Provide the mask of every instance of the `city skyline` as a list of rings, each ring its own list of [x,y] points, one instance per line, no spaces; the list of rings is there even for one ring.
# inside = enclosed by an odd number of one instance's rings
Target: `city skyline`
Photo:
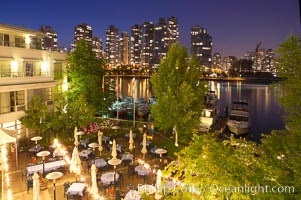
[[[130,33],[130,29],[133,25],[151,21],[157,24],[160,17],[167,18],[171,16],[176,16],[179,22],[180,40],[181,45],[186,45],[190,54],[190,30],[195,25],[205,28],[212,37],[213,45],[213,49],[212,53],[219,52],[223,57],[232,55],[238,57],[242,56],[249,51],[254,51],[256,45],[260,40],[262,43],[261,48],[267,48],[276,49],[282,41],[286,39],[291,33],[300,35],[300,20],[298,0],[278,0],[274,1],[270,0],[244,2],[237,0],[225,1],[215,0],[208,2],[203,2],[195,0],[188,0],[184,2],[179,0],[169,1],[161,1],[155,0],[151,2],[151,5],[147,5],[148,2],[134,0],[127,2],[123,0],[119,0],[112,2],[99,2],[95,1],[88,4],[80,4],[72,3],[67,1],[61,2],[54,0],[49,5],[39,1],[25,2],[21,1],[12,3],[8,2],[3,3],[6,9],[2,11],[0,23],[15,25],[37,30],[43,25],[51,25],[58,35],[58,46],[70,48],[71,43],[74,41],[74,30],[75,26],[81,23],[86,23],[93,27],[93,35],[101,38],[105,42],[105,30],[111,25],[116,26],[121,32],[124,31]]]

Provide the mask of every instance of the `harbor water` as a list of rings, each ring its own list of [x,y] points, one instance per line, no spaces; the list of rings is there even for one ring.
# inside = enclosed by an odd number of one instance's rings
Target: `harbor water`
[[[214,90],[221,102],[222,108],[222,114],[224,117],[226,108],[230,109],[233,100],[247,100],[249,106],[251,121],[251,127],[250,131],[246,136],[248,139],[259,142],[262,133],[269,134],[273,130],[284,129],[283,115],[284,111],[279,102],[282,92],[280,88],[277,84],[264,84],[244,83],[239,81],[235,82],[210,81],[207,86],[209,90]],[[118,78],[119,91],[119,96],[123,97],[136,95],[136,98],[145,98],[147,101],[153,95],[150,89],[150,82],[148,78]]]

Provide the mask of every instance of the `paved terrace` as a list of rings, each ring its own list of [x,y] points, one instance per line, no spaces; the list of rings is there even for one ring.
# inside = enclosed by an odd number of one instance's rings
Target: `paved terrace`
[[[26,200],[33,199],[33,194],[32,187],[27,193],[26,176],[23,176],[23,180],[21,171],[27,168],[28,163],[32,163],[32,155],[27,152],[23,152],[19,154],[19,158],[18,167],[16,167],[16,162],[9,154],[9,174],[12,192],[12,200]],[[154,184],[156,180],[156,174],[154,173],[145,177],[145,178],[136,174],[133,175],[128,173],[128,163],[122,163],[116,167],[116,172],[123,172],[123,180],[120,185],[120,191],[126,193],[130,189],[137,189],[138,184]],[[67,169],[62,177],[56,181],[56,199],[60,200],[63,199],[67,199],[66,195],[64,195],[64,183],[68,181],[73,182],[77,180],[74,174],[69,172],[69,166],[67,166]],[[147,163],[151,166],[152,170],[156,170],[159,168],[163,169],[163,160],[160,164],[159,156],[150,153],[150,148],[148,148],[148,152],[145,159]],[[93,158],[90,157],[88,160],[82,160],[82,173],[86,179],[86,183],[91,187],[91,177],[89,169],[89,165]],[[48,181],[47,189],[40,191],[41,200],[47,200],[54,199],[53,194],[53,186],[52,181]],[[138,164],[138,159],[142,158],[140,143],[141,140],[135,139],[135,145],[136,147],[134,151],[134,164]],[[121,144],[125,151],[128,151],[129,144],[128,143],[128,138],[124,137],[119,137],[121,138],[116,138],[116,143]],[[98,184],[99,194],[103,196],[107,199],[112,199],[107,191],[100,184]],[[105,159],[106,161],[112,158],[109,148],[104,148],[100,157]],[[103,173],[107,171],[114,171],[113,167],[109,166],[107,170],[100,170],[96,173]],[[80,199],[93,199],[93,197],[91,196],[86,195]],[[69,155],[71,156],[73,145],[68,148]],[[48,158],[52,157],[52,154],[46,158],[46,163]],[[98,155],[98,150],[96,150],[96,155]],[[4,199],[6,199],[4,192]],[[120,158],[120,155],[117,156]]]

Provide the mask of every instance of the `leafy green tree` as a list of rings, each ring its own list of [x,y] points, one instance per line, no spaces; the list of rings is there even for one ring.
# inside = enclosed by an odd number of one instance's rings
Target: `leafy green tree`
[[[206,134],[202,135],[194,135],[193,140],[190,145],[186,147],[177,154],[177,160],[170,163],[163,173],[163,177],[172,177],[181,182],[181,186],[177,187],[174,193],[170,194],[165,194],[166,199],[251,199],[298,199],[296,193],[296,185],[292,188],[292,183],[298,184],[299,178],[292,176],[296,179],[293,183],[290,176],[286,178],[291,181],[285,181],[285,177],[291,174],[292,169],[288,169],[284,160],[278,160],[275,153],[270,156],[264,148],[259,148],[257,144],[253,142],[240,139],[231,138],[222,142],[216,139],[215,136]],[[275,165],[270,157],[275,157],[274,161],[279,162],[279,165]]]
[[[291,36],[285,41],[281,45],[277,52],[279,53],[278,62],[279,62],[278,71],[278,75],[284,79],[282,83],[283,89],[285,94],[280,100],[286,112],[286,113],[290,113],[286,117],[286,122],[288,126],[292,130],[301,130],[301,125],[300,121],[301,117],[301,103],[300,99],[301,91],[301,43],[300,39],[295,36]]]
[[[165,59],[161,60],[159,70],[151,76],[150,81],[151,81],[154,93],[157,98],[157,103],[151,107],[151,111],[154,122],[158,128],[165,131],[171,130],[174,126],[179,134],[179,141],[186,141],[191,138],[192,134],[191,133],[192,129],[198,127],[199,121],[199,117],[202,111],[204,98],[204,86],[199,80],[201,73],[199,66],[198,60],[194,57],[189,58],[187,52],[187,48],[183,47],[179,47],[179,43],[171,46]]]
[[[67,112],[69,117],[69,121],[68,124],[72,124],[74,128],[74,126],[79,126],[79,127],[83,126],[87,126],[94,118],[94,109],[88,102],[86,98],[83,94],[80,94],[76,100],[70,103],[70,104],[67,108]]]
[[[51,114],[45,102],[43,102],[40,96],[35,96],[30,102],[28,105],[28,109],[25,112],[25,116],[20,119],[21,123],[27,128],[34,130],[37,134],[35,135],[39,135],[45,138],[45,140],[48,140],[49,136],[48,131],[50,130],[51,126],[50,120]]]
[[[177,154],[177,160],[170,163],[163,173],[166,175],[171,176],[185,183],[170,196],[166,195],[166,199],[301,199],[301,149],[300,108],[301,102],[299,97],[301,89],[300,79],[301,65],[301,46],[300,39],[292,36],[283,42],[278,50],[280,67],[280,76],[286,79],[281,83],[284,95],[280,101],[287,112],[286,119],[288,130],[274,130],[270,135],[264,135],[259,144],[239,139],[230,138],[230,140],[222,142],[218,140],[212,135],[194,135],[193,141],[186,147]],[[183,192],[183,186],[193,186],[199,192]]]
[[[63,140],[68,140],[69,138],[73,139],[73,133],[74,127],[78,125],[79,124],[73,124],[72,122],[72,118],[71,113],[67,112],[67,101],[64,95],[57,95],[56,98],[55,104],[56,108],[54,112],[51,116],[52,129],[55,133],[55,137],[60,139]]]
[[[103,86],[103,80],[105,75],[104,66],[104,61],[96,57],[92,49],[91,45],[87,42],[83,40],[79,40],[76,44],[76,48],[74,52],[71,53],[68,59],[68,66],[67,70],[68,82],[68,93],[67,91],[68,106],[73,106],[72,102],[75,102],[78,98],[81,95],[85,96],[87,105],[90,105],[93,111],[98,112],[107,113],[109,107],[115,98],[114,93],[109,89],[110,84],[109,80],[104,80],[104,89]],[[74,110],[77,108],[71,108]]]
[[[277,51],[279,55],[277,60],[279,64],[279,76],[285,79],[281,83],[283,95],[280,100],[286,114],[284,117],[286,124],[287,130],[274,131],[269,135],[265,135],[262,141],[262,145],[260,146],[262,154],[260,155],[261,163],[265,166],[264,170],[267,177],[272,180],[274,185],[289,186],[293,186],[295,191],[293,194],[287,192],[285,197],[288,199],[301,199],[300,189],[301,190],[301,143],[301,102],[300,98],[301,92],[301,83],[300,79],[301,75],[301,40],[295,36],[292,35],[282,43]]]

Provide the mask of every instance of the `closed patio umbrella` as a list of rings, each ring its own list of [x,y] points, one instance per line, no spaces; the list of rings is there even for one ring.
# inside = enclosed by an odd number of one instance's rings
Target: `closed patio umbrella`
[[[117,151],[116,142],[114,138],[112,146],[112,153],[111,154],[113,158],[111,159],[117,159]]]
[[[96,167],[94,163],[91,168],[91,181],[92,183],[90,192],[93,194],[98,194],[98,190],[96,178]]]
[[[143,159],[145,159],[145,154],[147,153],[146,142],[146,133],[144,133],[143,138],[143,143],[141,144],[143,144],[141,152],[143,155]]]
[[[77,146],[75,146],[73,150],[70,166],[70,173],[73,173],[80,174],[81,170],[81,161],[79,155]]]
[[[161,191],[162,191],[161,188],[161,181],[162,173],[160,169],[157,171],[157,173],[156,186],[156,190],[155,199],[160,199],[162,198]]]
[[[39,174],[38,176],[37,172],[35,172],[32,178],[33,178],[33,200],[40,200],[40,187]]]
[[[98,140],[99,148],[98,146],[99,151],[99,155],[101,155],[101,151],[103,150],[102,143],[102,138],[103,132],[102,131],[98,131]]]
[[[129,142],[129,149],[131,152],[134,148],[134,143],[132,129],[130,129]]]

